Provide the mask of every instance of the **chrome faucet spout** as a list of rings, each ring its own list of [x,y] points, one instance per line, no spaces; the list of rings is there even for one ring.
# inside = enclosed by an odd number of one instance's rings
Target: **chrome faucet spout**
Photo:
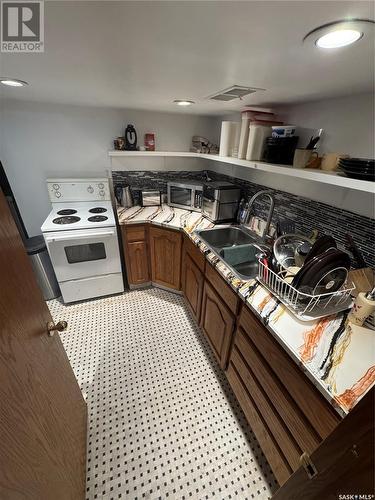
[[[261,190],[254,194],[251,198],[248,203],[248,207],[244,219],[244,223],[245,225],[249,224],[251,212],[253,206],[255,201],[260,197],[264,196],[270,199],[270,207],[268,213],[266,225],[262,235],[263,241],[269,233],[274,207],[275,202],[271,191],[267,190]]]

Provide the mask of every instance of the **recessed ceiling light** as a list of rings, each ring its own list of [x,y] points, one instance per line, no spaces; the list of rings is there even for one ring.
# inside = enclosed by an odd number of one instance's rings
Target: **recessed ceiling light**
[[[374,21],[367,19],[351,19],[347,20],[341,20],[326,24],[311,31],[304,37],[303,42],[312,42],[317,47],[323,49],[334,49],[346,46],[354,43],[358,41],[366,35],[370,35],[373,36]]]
[[[176,104],[180,106],[189,106],[193,104],[195,104],[195,102],[191,100],[179,99],[175,99],[177,100],[172,101]]]
[[[353,43],[360,39],[364,34],[356,30],[340,29],[341,30],[336,30],[326,34],[317,39],[316,45],[321,48],[336,48],[345,46]]]
[[[7,86],[18,87],[20,87],[28,85],[28,83],[24,81],[16,79],[10,78],[0,78],[0,83]]]

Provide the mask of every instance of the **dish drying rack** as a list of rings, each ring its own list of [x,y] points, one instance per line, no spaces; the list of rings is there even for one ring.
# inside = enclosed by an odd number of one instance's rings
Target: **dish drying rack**
[[[284,279],[288,271],[282,271],[278,274],[273,271],[269,268],[259,259],[258,275],[257,278],[267,290],[275,296],[286,306],[289,311],[302,321],[309,321],[314,320],[338,313],[350,308],[353,304],[351,293],[355,288],[354,284],[350,287],[346,285],[338,291],[315,295],[300,292]]]

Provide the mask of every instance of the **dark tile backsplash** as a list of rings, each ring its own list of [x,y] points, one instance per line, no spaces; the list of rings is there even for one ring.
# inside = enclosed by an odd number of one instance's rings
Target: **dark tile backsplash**
[[[368,265],[375,268],[374,236],[375,232],[375,220],[322,203],[281,191],[276,190],[247,181],[210,171],[113,171],[114,184],[129,184],[136,200],[138,199],[137,190],[142,189],[154,189],[159,190],[163,193],[167,192],[167,181],[179,179],[194,180],[206,180],[206,173],[213,180],[224,180],[235,183],[241,187],[244,197],[252,196],[256,192],[262,189],[266,189],[272,191],[275,199],[274,222],[278,219],[290,219],[295,222],[297,231],[309,235],[313,229],[317,229],[322,233],[330,234],[335,238],[339,246],[344,249],[345,245],[345,234],[350,233],[361,250]],[[265,213],[260,203],[255,208],[255,213],[265,218]]]

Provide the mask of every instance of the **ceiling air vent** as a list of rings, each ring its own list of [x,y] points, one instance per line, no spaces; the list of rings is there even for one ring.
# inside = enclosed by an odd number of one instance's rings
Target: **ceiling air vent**
[[[211,100],[224,101],[231,101],[235,99],[241,99],[246,96],[259,90],[265,90],[263,89],[234,85],[229,88],[214,94],[207,98]]]

